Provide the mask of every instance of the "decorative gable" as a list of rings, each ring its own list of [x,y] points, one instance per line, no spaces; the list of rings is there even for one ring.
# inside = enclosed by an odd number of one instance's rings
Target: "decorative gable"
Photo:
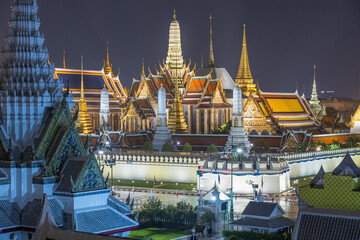
[[[107,185],[105,181],[102,173],[96,160],[95,156],[92,154],[88,156],[85,164],[72,186],[72,192],[80,192],[92,190],[103,189],[107,188]]]

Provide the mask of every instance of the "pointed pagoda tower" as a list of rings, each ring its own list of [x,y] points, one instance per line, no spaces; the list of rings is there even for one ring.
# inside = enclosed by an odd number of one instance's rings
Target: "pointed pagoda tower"
[[[253,79],[251,74],[249,62],[247,49],[246,38],[245,23],[244,25],[243,36],[243,40],[241,57],[239,66],[235,81],[237,85],[241,88],[243,94],[247,96],[249,96],[251,92],[255,93],[256,91],[256,86],[253,82]]]
[[[91,119],[88,113],[85,98],[84,92],[83,73],[83,56],[81,56],[81,91],[80,96],[79,109],[78,118],[76,122],[76,126],[79,130],[79,132],[84,134],[87,135],[91,134],[93,131]]]
[[[11,13],[9,23],[9,30],[5,37],[5,46],[1,52],[2,62],[0,66],[0,80],[1,118],[6,134],[13,140],[13,144],[18,146],[22,150],[27,146],[31,144],[32,140],[39,131],[39,127],[43,120],[47,108],[55,106],[62,98],[62,93],[63,83],[59,80],[55,80],[53,77],[55,71],[54,66],[48,60],[49,56],[47,48],[43,46],[44,40],[44,35],[40,33],[39,29],[40,25],[40,20],[37,15],[38,7],[36,0],[12,0]]]
[[[172,77],[172,81],[177,84],[181,84],[181,81],[186,69],[186,64],[185,66],[182,53],[181,40],[181,36],[179,23],[176,19],[176,13],[174,9],[173,20],[170,25],[168,50],[165,65],[171,74]]]
[[[110,64],[109,57],[109,53],[108,40],[107,42],[107,59],[104,67],[104,71],[106,75],[111,74],[112,74],[112,66]]]
[[[311,99],[309,102],[312,110],[315,114],[317,117],[322,110],[322,108],[319,103],[321,102],[318,100],[318,96],[316,86],[316,81],[315,77],[316,69],[316,64],[314,64],[314,73],[313,86],[312,90]]]
[[[215,67],[214,54],[213,49],[212,32],[212,17],[210,14],[210,42],[209,57],[209,61],[208,66],[209,68],[213,68]]]
[[[180,95],[179,88],[178,84],[175,84],[175,95],[173,105],[170,114],[169,113],[168,128],[172,134],[184,134],[188,133],[188,130],[186,122],[184,117],[182,105],[180,101]]]

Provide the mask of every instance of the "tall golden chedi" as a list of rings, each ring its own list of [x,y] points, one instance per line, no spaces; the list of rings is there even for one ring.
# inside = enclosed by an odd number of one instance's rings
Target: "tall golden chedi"
[[[242,93],[247,96],[251,95],[249,94],[251,93],[255,93],[256,91],[256,86],[253,82],[253,79],[251,74],[248,56],[246,41],[246,38],[245,25],[244,23],[243,36],[243,40],[241,57],[239,66],[237,74],[235,81],[237,85],[241,88]]]
[[[174,11],[173,20],[170,25],[169,34],[169,42],[167,55],[165,65],[171,74],[172,78],[172,81],[178,85],[180,85],[182,81],[182,79],[186,70],[186,66],[183,59],[182,53],[181,42],[181,38],[179,22],[176,19],[176,13],[174,9]]]
[[[186,122],[184,117],[183,110],[180,100],[180,94],[178,84],[175,84],[175,95],[174,99],[173,106],[169,115],[168,125],[168,129],[170,130],[172,134],[184,134],[188,133],[188,130]],[[174,80],[179,81],[179,79],[173,79],[174,82]]]
[[[88,115],[87,107],[85,99],[84,91],[83,74],[83,56],[81,56],[81,89],[79,105],[79,109],[78,118],[76,122],[76,127],[78,128],[79,132],[87,135],[91,134],[93,131],[91,119],[89,113]]]

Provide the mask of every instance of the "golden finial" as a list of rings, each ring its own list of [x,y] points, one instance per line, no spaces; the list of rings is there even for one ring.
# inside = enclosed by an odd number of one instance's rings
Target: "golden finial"
[[[107,40],[107,58],[104,70],[105,72],[105,74],[109,74],[112,70],[112,66],[110,65],[109,56],[109,43]]]
[[[249,64],[247,48],[246,39],[246,35],[245,24],[242,26],[244,27],[243,32],[243,44],[240,62],[238,72],[236,78],[236,83],[240,84],[243,83],[252,83],[253,81],[253,79],[251,73]]]
[[[49,58],[49,55],[47,59],[49,65],[51,65]]]
[[[208,67],[210,68],[215,67],[214,58],[213,48],[212,37],[212,17],[210,13],[210,41],[209,56],[209,60]]]
[[[145,76],[144,65],[144,58],[142,58],[142,75]]]
[[[203,68],[203,51],[201,54],[201,68]]]
[[[176,10],[174,9],[173,19],[176,21]]]
[[[120,74],[120,68],[118,68],[118,77]]]
[[[65,57],[65,49],[63,52],[63,68],[65,69],[66,68]]]
[[[83,75],[83,55],[81,55],[81,94],[80,96],[81,100],[84,100],[84,90]]]

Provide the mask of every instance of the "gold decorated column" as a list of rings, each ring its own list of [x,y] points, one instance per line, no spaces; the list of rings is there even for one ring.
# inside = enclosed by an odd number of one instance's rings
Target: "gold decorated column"
[[[187,122],[188,128],[188,132],[191,133],[192,121],[192,105],[188,105],[188,124]]]
[[[210,134],[212,129],[213,130],[215,128],[214,117],[214,109],[212,109],[214,108],[210,109],[210,132],[209,130]]]
[[[207,109],[204,109],[204,134],[208,134],[208,113]]]
[[[219,115],[218,117],[219,113],[219,110],[217,109],[215,109],[215,125],[217,129],[220,125],[219,122]]]
[[[196,109],[196,133],[199,134],[200,132],[200,110],[198,109]]]

